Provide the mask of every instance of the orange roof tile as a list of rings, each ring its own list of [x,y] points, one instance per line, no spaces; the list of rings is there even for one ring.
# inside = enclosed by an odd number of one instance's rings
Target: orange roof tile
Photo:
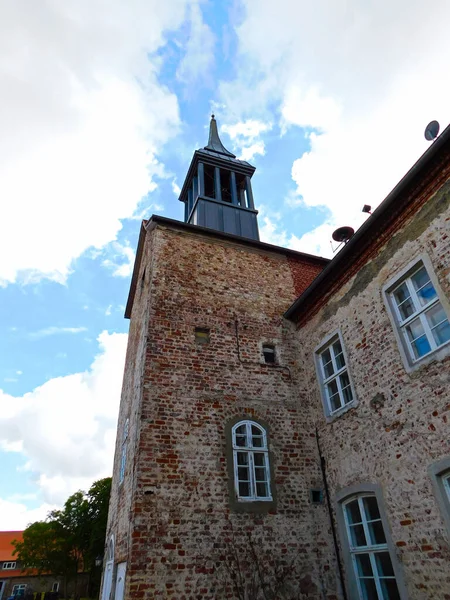
[[[11,542],[16,539],[18,540],[22,540],[23,531],[0,531],[0,561],[13,561],[17,558],[13,555],[14,547]]]

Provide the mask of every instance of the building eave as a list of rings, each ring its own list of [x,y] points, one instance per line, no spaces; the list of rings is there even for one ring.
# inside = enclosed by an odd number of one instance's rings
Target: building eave
[[[400,216],[413,202],[416,196],[413,190],[419,186],[424,174],[431,168],[441,152],[446,146],[450,146],[450,124],[405,175],[357,231],[350,240],[339,252],[303,293],[299,296],[285,313],[284,318],[297,322],[300,312],[304,315],[310,313],[316,304],[334,288],[341,278],[341,284],[345,282],[345,274],[349,272],[349,265],[353,264],[373,247],[379,247],[381,243],[385,243],[387,226]]]

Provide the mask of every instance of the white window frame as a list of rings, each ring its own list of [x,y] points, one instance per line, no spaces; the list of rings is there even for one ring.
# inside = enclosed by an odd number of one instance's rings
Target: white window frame
[[[17,562],[16,561],[12,562],[11,561],[9,562],[4,562],[2,568],[5,570],[12,570],[16,569]]]
[[[266,430],[257,422],[249,420],[241,420],[232,427],[231,436],[232,434],[233,462],[234,480],[235,494],[239,502],[272,501],[270,474],[270,464]],[[247,455],[248,466],[250,495],[246,496],[241,496],[239,492],[238,453]],[[254,454],[263,454],[264,458],[264,464],[265,482],[267,487],[268,495],[264,496],[258,496],[257,491]],[[236,444],[237,429],[245,425],[246,435],[246,446]],[[261,433],[262,446],[253,446],[253,442],[252,427],[256,427]]]
[[[435,495],[440,511],[442,517],[445,523],[447,530],[449,539],[450,541],[450,457],[446,457],[432,464],[428,468],[428,472],[431,479]]]
[[[350,372],[348,359],[342,336],[340,331],[336,331],[322,341],[320,345],[315,350],[315,362],[317,375],[320,387],[324,410],[327,421],[331,421],[336,417],[346,412],[358,403],[352,378]],[[332,381],[336,381],[341,405],[336,409],[332,408],[328,391],[328,386]],[[349,385],[352,396],[351,400],[345,403],[340,377],[346,373],[349,380]],[[329,349],[334,373],[328,377],[325,372],[323,363],[322,356]],[[333,345],[338,341],[340,344],[345,365],[339,368],[336,362],[336,357]]]
[[[26,588],[26,584],[15,584],[12,589],[12,593],[10,594],[14,595],[19,591],[23,589],[24,591]]]
[[[440,304],[448,320],[450,313],[450,305],[442,291],[436,278],[433,266],[428,256],[425,254],[418,257],[387,282],[383,287],[383,291],[385,302],[406,370],[410,372],[435,359],[442,359],[450,353],[450,340],[437,345],[426,317],[426,313],[434,307]],[[419,318],[430,345],[430,351],[416,358],[410,341],[406,332],[406,327],[417,318]],[[437,295],[432,300],[422,307],[411,279],[423,266]],[[403,319],[393,294],[405,281],[415,309],[414,314],[407,318]]]
[[[373,577],[366,577],[373,580],[380,600],[385,600],[382,587],[381,579],[387,579],[396,581],[397,588],[400,592],[394,569],[392,556],[388,546],[387,539],[388,534],[385,527],[376,495],[371,493],[361,493],[348,498],[342,503],[348,546],[354,575],[357,585],[359,597],[362,600],[365,596],[360,580],[364,578],[359,575],[357,564],[357,555],[368,555],[370,561]],[[380,576],[375,555],[379,553],[388,553],[394,574],[391,576]],[[380,544],[374,544],[370,542],[370,532],[369,528],[370,524],[378,521],[381,523],[386,541]],[[369,519],[364,504],[364,498],[375,498],[380,516],[378,519]],[[357,524],[350,524],[348,517],[347,506],[357,500],[362,521]],[[351,527],[361,526],[362,525],[366,541],[366,545],[356,546],[352,545]]]
[[[129,434],[129,419],[127,418],[124,425],[122,444],[121,451],[120,469],[119,474],[119,485],[123,483],[125,476],[126,465],[127,451],[127,442]]]
[[[54,592],[58,592],[59,591],[59,587],[60,583],[58,582],[54,582],[52,585],[52,590],[50,591]]]

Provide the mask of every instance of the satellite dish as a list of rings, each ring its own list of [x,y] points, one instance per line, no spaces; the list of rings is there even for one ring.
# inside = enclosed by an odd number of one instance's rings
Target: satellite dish
[[[437,136],[439,132],[440,127],[439,123],[435,120],[432,120],[427,126],[424,133],[425,138],[427,141],[431,141],[435,139]]]
[[[344,226],[337,229],[333,232],[332,237],[334,241],[342,243],[343,242],[347,243],[349,240],[354,234],[354,229],[348,226]]]

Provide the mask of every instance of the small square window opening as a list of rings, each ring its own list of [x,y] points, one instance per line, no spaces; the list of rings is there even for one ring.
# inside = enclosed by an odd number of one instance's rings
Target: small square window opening
[[[310,492],[310,499],[312,504],[322,504],[323,502],[323,494],[321,489],[311,489]]]
[[[269,364],[273,364],[276,362],[276,358],[275,349],[274,345],[268,344],[264,344],[263,347],[263,354],[265,363]]]
[[[207,328],[196,327],[195,330],[195,342],[198,344],[209,344],[210,342],[210,330],[211,329]]]

